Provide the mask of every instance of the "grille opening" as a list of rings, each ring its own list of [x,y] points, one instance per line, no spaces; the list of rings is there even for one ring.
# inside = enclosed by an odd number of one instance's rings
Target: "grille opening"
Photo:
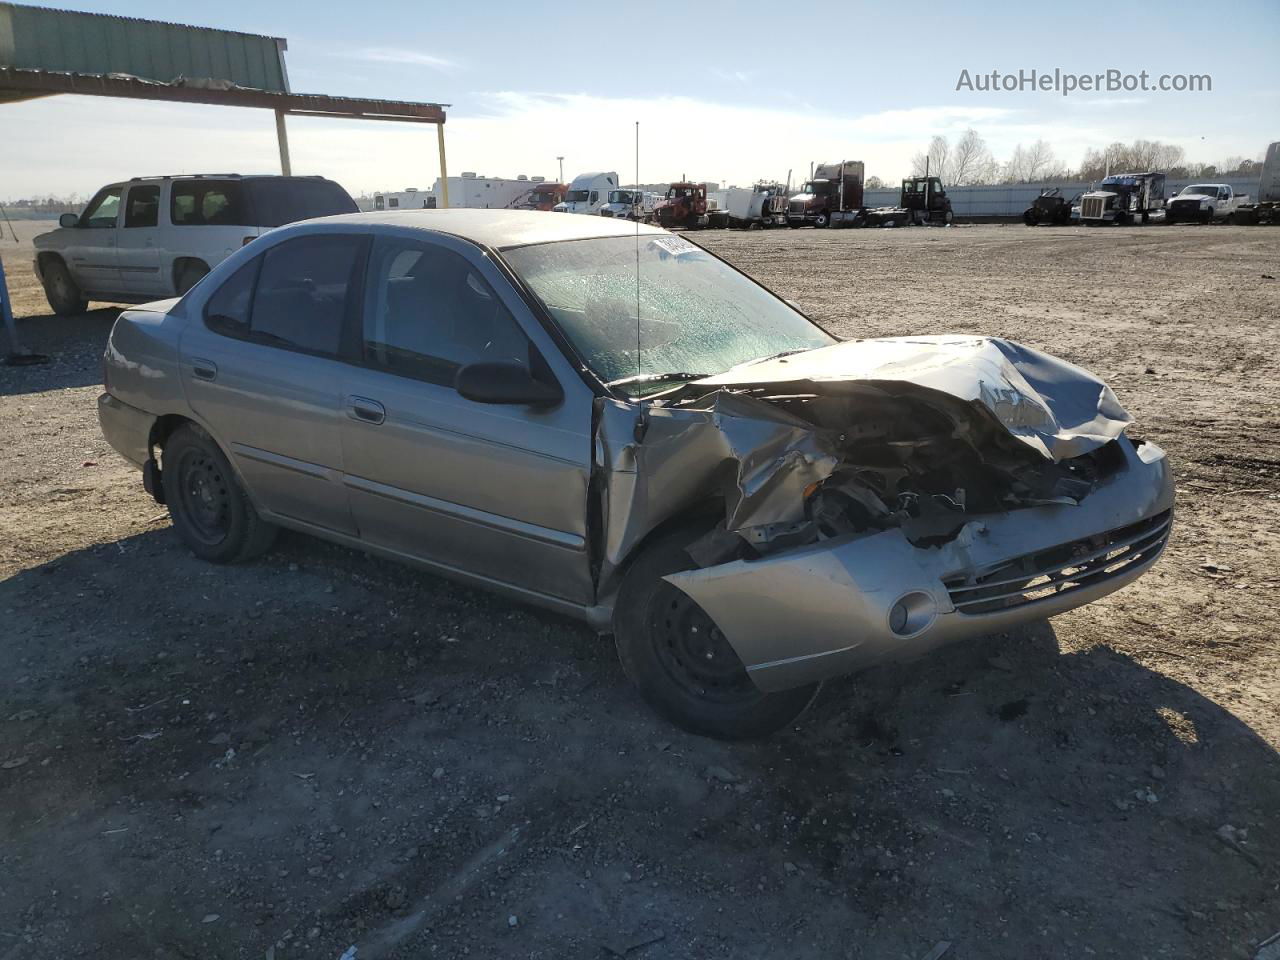
[[[1015,558],[980,577],[953,577],[943,581],[956,610],[963,614],[988,613],[1020,606],[1104,582],[1139,564],[1154,559],[1166,545],[1171,526],[1172,511],[1165,511],[1148,519],[1100,534]]]

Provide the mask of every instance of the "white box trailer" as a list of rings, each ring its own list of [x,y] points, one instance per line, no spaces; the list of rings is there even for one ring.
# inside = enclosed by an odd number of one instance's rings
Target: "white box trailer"
[[[431,191],[421,191],[416,188],[407,188],[402,191],[389,191],[375,192],[373,196],[373,209],[377,211],[390,210],[435,208],[435,199]]]
[[[452,208],[496,209],[511,209],[528,198],[534,186],[545,181],[543,176],[532,177],[521,175],[514,178],[488,177],[471,172],[463,172],[460,177],[448,177],[448,206]],[[441,180],[438,178],[431,192],[435,199],[435,207],[445,207]]]
[[[1280,224],[1280,141],[1269,144],[1266,152],[1258,184],[1256,200],[1252,200],[1247,196],[1242,196],[1233,216],[1233,222],[1240,224]]]

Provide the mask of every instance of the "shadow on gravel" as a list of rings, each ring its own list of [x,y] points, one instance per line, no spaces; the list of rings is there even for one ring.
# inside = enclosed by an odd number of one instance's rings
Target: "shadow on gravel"
[[[1105,648],[1063,654],[1048,623],[830,684],[796,730],[758,744],[724,744],[684,735],[651,715],[631,692],[608,645],[578,626],[362,554],[293,536],[258,564],[217,568],[195,561],[164,528],[84,550],[0,582],[0,830],[10,894],[0,902],[0,928],[33,955],[221,957],[295,954],[336,958],[353,943],[361,956],[605,956],[608,949],[635,957],[921,957],[939,940],[953,941],[955,958],[1237,956],[1277,927],[1279,766],[1275,752],[1228,712],[1190,689]]]
[[[26,394],[102,384],[102,356],[110,330],[122,308],[102,307],[71,317],[60,317],[52,314],[21,317],[16,320],[22,346],[26,352],[47,355],[50,363],[30,366],[11,366],[0,364],[0,396]],[[0,343],[8,350],[8,335],[0,329]]]

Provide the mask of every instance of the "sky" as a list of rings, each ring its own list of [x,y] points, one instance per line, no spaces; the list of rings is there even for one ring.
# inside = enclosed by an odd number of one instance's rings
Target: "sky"
[[[1280,35],[1279,0],[1246,0],[1226,6],[1169,2],[1153,7],[1084,2],[1042,9],[1027,3],[850,2],[789,8],[775,3],[558,3],[460,2],[226,0],[200,9],[158,0],[119,0],[109,3],[57,0],[63,8],[184,22],[288,38],[287,66],[293,91],[448,103],[448,172],[557,177],[561,155],[566,178],[587,170],[617,170],[625,182],[636,179],[635,122],[640,122],[640,181],[707,180],[747,185],[759,178],[803,180],[812,162],[863,160],[867,176],[900,179],[934,134],[953,138],[973,126],[1001,161],[1018,145],[1046,139],[1059,162],[1074,167],[1088,148],[1141,138],[1177,143],[1192,161],[1217,162],[1229,156],[1261,157],[1267,143],[1280,137],[1280,77],[1273,68]],[[89,195],[103,183],[140,174],[279,171],[273,116],[267,111],[63,96],[0,106],[0,200],[35,195]],[[439,173],[433,126],[290,117],[289,136],[294,172],[329,175],[354,193],[430,187]],[[973,87],[981,74],[1033,71],[1089,74],[1210,75],[1210,91],[1021,91],[957,89],[965,70]]]

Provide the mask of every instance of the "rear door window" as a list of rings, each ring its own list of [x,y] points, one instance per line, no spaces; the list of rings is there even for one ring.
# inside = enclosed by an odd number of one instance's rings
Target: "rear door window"
[[[210,226],[251,225],[244,207],[242,185],[239,181],[187,180],[173,182],[170,207],[172,224],[179,226]]]
[[[205,307],[205,322],[210,329],[231,336],[246,337],[249,332],[250,312],[256,278],[263,258],[259,256],[241,267],[227,279],[209,299]]]
[[[263,255],[250,315],[250,337],[265,343],[322,355],[337,356],[340,351],[343,328],[358,281],[364,267],[366,238],[357,236],[322,235],[296,238],[273,247]]]

